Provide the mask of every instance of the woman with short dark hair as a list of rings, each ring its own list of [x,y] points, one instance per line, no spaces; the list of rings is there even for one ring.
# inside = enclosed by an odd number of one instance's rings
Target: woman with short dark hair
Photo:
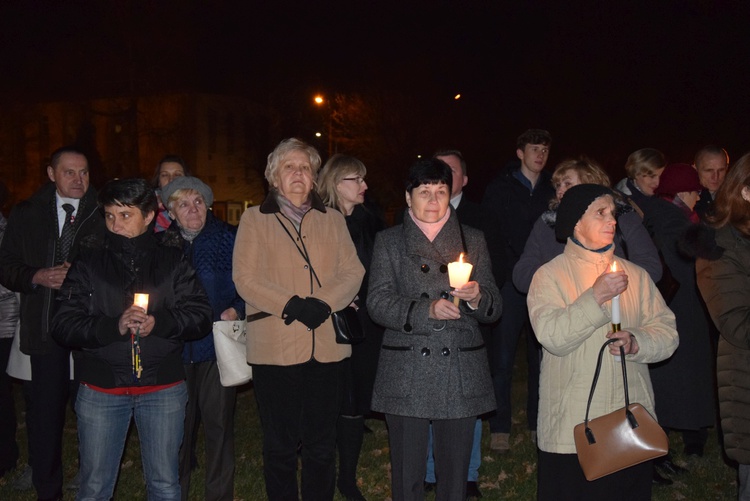
[[[430,422],[433,428],[433,448],[437,481],[436,500],[462,500],[466,498],[467,477],[476,417],[496,408],[485,345],[478,327],[479,322],[492,322],[500,316],[502,307],[501,297],[493,278],[489,255],[482,231],[459,224],[457,215],[450,205],[452,174],[450,167],[439,159],[420,160],[410,168],[405,195],[409,208],[402,224],[380,232],[376,237],[369,282],[367,306],[374,321],[386,328],[382,344],[372,403],[372,409],[384,413],[388,422],[392,472],[392,496],[394,500],[423,500],[427,450]],[[462,253],[473,267],[470,281],[462,287],[451,290],[447,264],[458,260]]]
[[[109,182],[100,193],[98,200],[108,230],[102,242],[88,242],[73,262],[58,296],[61,303],[53,323],[52,334],[61,345],[81,349],[81,357],[76,360],[76,371],[80,384],[76,405],[79,440],[81,483],[77,499],[110,499],[113,495],[130,421],[134,417],[139,434],[148,499],[180,500],[178,453],[182,441],[187,393],[181,355],[184,341],[205,336],[211,326],[211,307],[194,271],[179,249],[160,245],[150,228],[157,206],[154,191],[145,179],[123,179]],[[135,294],[147,294],[147,303],[135,302]]]

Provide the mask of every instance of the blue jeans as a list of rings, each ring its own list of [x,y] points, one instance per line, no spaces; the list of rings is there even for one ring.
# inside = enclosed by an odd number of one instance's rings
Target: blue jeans
[[[139,436],[144,474],[147,486],[147,497],[149,501],[164,500],[180,501],[180,487],[178,469],[178,455],[183,436],[187,392],[186,385],[182,383],[156,392],[140,395],[114,395],[96,391],[82,384],[76,402],[76,411],[78,422],[81,485],[76,500],[108,500],[112,498],[131,418],[134,417]]]
[[[526,295],[521,293],[508,280],[500,290],[503,301],[503,314],[498,324],[493,328],[491,343],[491,369],[497,407],[496,414],[489,418],[490,429],[491,433],[511,433],[511,390],[513,369],[517,347],[523,326],[528,322],[528,310],[526,302]],[[536,430],[538,409],[541,348],[535,336],[529,327],[527,338],[528,384],[527,403],[527,422],[530,430]]]
[[[481,464],[481,447],[482,425],[482,419],[477,419],[475,425],[467,481],[478,482],[478,470]],[[430,425],[430,429],[428,443],[428,451],[425,481],[431,483],[436,483],[434,463],[433,447],[432,443],[433,439],[432,434],[432,425]]]

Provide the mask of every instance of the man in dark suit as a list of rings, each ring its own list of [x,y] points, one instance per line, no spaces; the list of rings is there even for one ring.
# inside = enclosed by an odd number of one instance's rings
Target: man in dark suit
[[[63,472],[62,467],[62,438],[70,381],[70,350],[57,344],[50,336],[51,321],[57,309],[56,297],[82,239],[95,233],[104,234],[103,215],[97,210],[96,193],[89,183],[89,171],[87,157],[75,147],[63,147],[53,153],[47,171],[50,182],[41,187],[31,198],[18,204],[11,212],[4,238],[0,247],[0,284],[21,295],[20,351],[31,356],[31,395],[27,416],[30,463],[33,483],[39,500],[62,499]]]

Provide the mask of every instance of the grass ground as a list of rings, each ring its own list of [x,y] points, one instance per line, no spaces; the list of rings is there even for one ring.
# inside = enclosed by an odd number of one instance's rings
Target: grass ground
[[[483,452],[479,484],[485,500],[533,500],[536,496],[536,450],[525,427],[525,367],[522,363],[526,356],[519,353],[513,390],[514,408],[511,452],[505,455],[494,455],[489,448],[489,430],[485,421],[482,448]],[[674,485],[654,488],[653,499],[657,501],[678,500],[736,500],[736,469],[725,461],[718,440],[716,430],[712,429],[703,458],[688,458],[683,455],[681,438],[676,435],[670,437],[675,462],[687,468],[691,473],[674,478]],[[236,456],[235,499],[249,501],[264,500],[265,496],[262,474],[261,434],[252,386],[241,387],[238,397],[236,423]],[[387,431],[383,420],[371,419],[366,423],[374,432],[365,435],[358,474],[360,487],[368,501],[384,501],[390,499],[390,469]],[[142,500],[146,498],[144,489],[137,433],[131,433],[128,440],[115,493],[115,500]],[[64,473],[66,482],[72,479],[77,469],[77,441],[74,415],[69,413],[65,433],[64,456]],[[33,490],[20,492],[12,489],[11,484],[23,468],[18,468],[0,479],[0,500],[32,501],[36,498]],[[189,499],[203,500],[203,486],[202,441],[199,446],[199,467],[194,471]],[[19,466],[26,463],[26,430],[22,423],[18,432],[18,439],[23,451]],[[19,385],[16,389],[16,401],[19,412],[19,422],[24,423],[21,413],[23,402]],[[67,491],[64,500],[74,500],[74,492]],[[430,501],[435,497],[430,493],[426,499]],[[336,501],[344,499],[337,495]]]

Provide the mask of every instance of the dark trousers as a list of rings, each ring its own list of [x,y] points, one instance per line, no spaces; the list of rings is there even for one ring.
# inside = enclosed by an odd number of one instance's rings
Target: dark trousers
[[[503,301],[503,313],[499,323],[493,327],[491,345],[492,377],[497,406],[496,414],[490,417],[489,421],[491,433],[509,433],[511,429],[511,392],[513,368],[519,339],[524,325],[528,323],[528,312],[525,295],[517,291],[511,282],[506,282],[500,290]],[[527,333],[528,388],[527,399],[527,417],[529,429],[536,430],[538,413],[539,383],[541,348],[529,326]]]
[[[188,400],[186,411],[184,437],[180,451],[179,468],[182,500],[187,500],[189,492],[192,454],[194,453],[198,427],[202,421],[205,435],[205,468],[206,474],[204,495],[202,499],[209,501],[233,501],[235,460],[234,451],[234,418],[236,395],[236,387],[225,388],[221,385],[216,361],[207,361],[185,365]]]
[[[28,425],[30,466],[32,467],[32,479],[39,499],[52,498],[62,493],[63,478],[62,463],[62,438],[65,421],[66,403],[69,395],[70,381],[70,351],[51,341],[49,353],[44,355],[32,354],[30,358],[32,371],[30,412],[27,421]]]
[[[420,501],[424,499],[424,483],[427,459],[430,419],[408,417],[386,414],[386,419],[388,426],[392,473],[392,501]],[[469,466],[476,416],[457,419],[432,420],[433,432],[433,453],[435,461],[436,493],[435,501],[462,500],[466,498],[466,477]]]
[[[537,501],[598,501],[602,500],[623,501],[647,501],[651,500],[652,475],[653,465],[651,460],[593,481],[586,480],[576,454],[558,454],[538,451]]]
[[[258,365],[253,367],[254,386],[263,432],[264,473],[267,497],[271,501],[298,500],[297,475],[297,451],[301,444],[302,469],[301,492],[303,501],[332,500],[334,495],[336,442],[336,425],[341,405],[341,390],[340,385],[341,363],[321,363],[314,361],[291,366]]]
[[[15,468],[19,455],[19,449],[16,440],[16,435],[17,425],[14,401],[12,391],[12,379],[5,371],[13,341],[13,337],[0,339],[0,477],[6,471]]]

